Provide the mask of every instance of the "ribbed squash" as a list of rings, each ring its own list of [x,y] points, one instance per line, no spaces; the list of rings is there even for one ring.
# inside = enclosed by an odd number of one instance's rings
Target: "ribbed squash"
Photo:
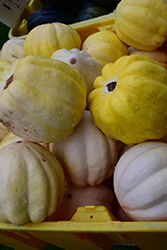
[[[123,43],[122,42],[114,32],[110,31],[101,31],[92,34],[86,38],[87,39],[83,42],[82,49],[88,53],[95,60],[103,67],[108,63],[112,63],[114,62],[120,57],[128,54],[128,50],[127,46]]]
[[[57,59],[62,61],[68,64],[79,72],[83,79],[87,89],[87,96],[93,89],[93,85],[94,81],[97,76],[101,75],[102,69],[101,65],[95,60],[85,51],[77,49],[73,49],[69,50],[65,49],[61,49],[54,52],[51,57],[53,59]]]
[[[1,163],[0,170],[0,221],[17,225],[24,225],[30,221],[35,222],[40,222],[44,220],[46,216],[48,216],[55,212],[62,203],[65,189],[65,182],[63,169],[54,155],[42,146],[34,142],[25,141],[21,138],[10,133],[9,132],[0,143],[0,159]]]
[[[53,53],[57,50],[62,48],[69,49],[77,48],[80,49],[81,47],[81,39],[79,33],[71,27],[65,24],[57,22],[53,22],[55,23],[48,23],[42,24],[37,26],[29,32],[25,40],[24,48],[25,50],[26,55],[42,55],[50,58]]]
[[[22,58],[26,56],[24,49],[24,45],[25,41],[22,39],[16,38],[18,39],[15,38],[8,40],[3,44],[1,51],[1,59],[10,61],[12,63],[16,61],[18,59]]]
[[[153,141],[151,142],[144,142],[134,146],[125,152],[121,157],[117,163],[114,174],[114,191],[120,205],[129,218],[133,220],[144,221],[167,221],[167,195],[166,197],[167,189],[167,144],[162,142],[157,142]]]
[[[167,70],[158,63],[158,62],[147,56],[136,54],[125,56],[120,58],[114,63],[107,64],[102,71],[102,76],[97,77],[94,83],[94,90],[89,94],[88,99],[89,108],[91,112],[95,124],[107,135],[126,144],[131,145],[151,139],[157,139],[162,137],[167,134]]]
[[[67,64],[59,60],[53,60],[43,56],[31,55],[16,61],[11,69],[11,73],[8,69],[7,74],[3,71],[4,79],[1,78],[0,87],[0,121],[13,133],[25,139],[38,142],[53,142],[61,140],[67,137],[73,130],[80,120],[86,105],[86,88],[82,78],[78,72]]]
[[[122,0],[117,6],[115,14],[115,29],[116,33],[120,39],[122,41],[128,45],[133,47],[137,49],[151,51],[156,49],[162,45],[165,41],[167,36],[167,2],[163,0],[143,0],[145,1],[137,0]]]
[[[67,180],[69,180],[75,185],[79,187],[83,187],[88,184],[94,186],[102,183],[105,179],[109,178],[113,174],[116,163],[118,159],[119,153],[121,149],[122,143],[116,141],[108,137],[99,130],[95,125],[92,120],[90,112],[91,111],[85,110],[81,119],[71,135],[69,135],[66,139],[56,143],[50,143],[49,146],[50,151],[56,156],[63,168],[66,176]]]

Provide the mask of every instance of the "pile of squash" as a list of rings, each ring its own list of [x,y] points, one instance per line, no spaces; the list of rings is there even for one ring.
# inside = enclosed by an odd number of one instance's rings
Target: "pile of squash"
[[[167,80],[167,5],[166,1],[147,0],[143,1],[123,0],[116,6],[115,14],[114,31],[108,30],[99,31],[90,35],[83,41],[77,31],[69,25],[59,22],[38,25],[30,31],[24,40],[18,39],[12,39],[5,42],[0,53],[0,193],[0,221],[15,224],[20,226],[30,222],[70,220],[78,206],[91,205],[103,205],[120,220],[155,221],[167,221]]]

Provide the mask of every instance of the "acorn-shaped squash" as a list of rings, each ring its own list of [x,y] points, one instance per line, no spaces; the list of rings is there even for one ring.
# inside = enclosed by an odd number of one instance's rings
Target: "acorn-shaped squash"
[[[128,54],[128,48],[118,37],[114,32],[107,30],[103,31],[102,31],[94,33],[88,36],[85,40],[82,45],[82,49],[85,51],[95,60],[103,67],[108,63],[112,63],[116,61],[120,57]]]
[[[29,222],[41,222],[48,216],[54,213],[61,204],[62,203],[65,189],[65,181],[63,169],[54,155],[44,147],[37,143],[24,140],[21,138],[10,133],[8,133],[0,143],[0,159],[1,163],[0,168],[0,221],[17,225],[23,225]]]
[[[83,80],[78,71],[67,64],[61,61],[54,59],[55,60],[42,56],[32,55],[16,61],[11,68],[11,73],[8,69],[6,75],[3,71],[4,79],[1,76],[0,89],[0,121],[13,133],[27,140],[39,142],[51,142],[58,141],[67,137],[72,131],[81,118],[86,105],[86,87]]]
[[[66,139],[56,143],[50,143],[49,146],[50,151],[54,154],[62,166],[67,180],[69,180],[75,185],[79,187],[83,187],[88,184],[92,186],[98,185],[113,175],[115,165],[118,160],[120,151],[123,143],[113,140],[112,138],[108,137],[97,128],[92,120],[90,112],[91,111],[85,110],[81,119],[71,135],[69,135]]]
[[[18,59],[20,59],[26,56],[24,49],[24,46],[25,40],[17,38],[12,38],[14,39],[10,39],[5,42],[2,47],[1,52],[1,59],[6,60],[12,63],[16,61]]]
[[[146,0],[142,1],[138,0],[122,0],[117,6],[115,14],[115,29],[116,33],[120,39],[122,41],[128,45],[140,50],[152,51],[156,49],[161,46],[165,42],[167,35],[167,1],[161,0]]]
[[[102,68],[100,64],[89,55],[86,51],[80,50],[75,48],[75,49],[68,50],[66,49],[62,49],[55,51],[51,57],[53,59],[57,59],[62,61],[68,64],[72,67],[73,67],[79,72],[83,79],[87,89],[87,96],[93,89],[93,85],[94,81],[97,76],[101,75]]]
[[[81,47],[81,38],[77,31],[68,25],[62,23],[56,22],[52,23],[47,23],[39,25],[32,29],[28,34],[25,40],[24,48],[26,55],[42,55],[50,58],[53,53],[57,50],[62,48],[69,49],[77,48],[80,49]]]
[[[167,70],[159,63],[150,57],[138,54],[130,55],[119,58],[115,63],[110,63],[105,66],[102,71],[102,76],[96,77],[94,84],[94,90],[88,95],[88,105],[95,123],[105,134],[114,139],[122,141],[126,144],[131,145],[148,140],[161,138],[167,134]]]
[[[167,221],[167,195],[166,197],[167,189],[167,144],[162,142],[150,141],[137,144],[128,150],[122,155],[117,163],[114,173],[114,180],[113,184],[116,197],[120,205],[129,218],[133,220],[142,221]]]

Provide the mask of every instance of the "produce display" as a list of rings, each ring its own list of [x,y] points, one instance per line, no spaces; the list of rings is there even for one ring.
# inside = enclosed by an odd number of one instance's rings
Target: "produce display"
[[[30,28],[25,40],[19,38],[6,41],[2,47],[0,54],[0,159],[3,163],[0,167],[0,183],[1,187],[0,202],[0,221],[15,224],[19,226],[31,222],[70,220],[78,206],[95,205],[105,206],[117,219],[133,221],[167,221],[167,156],[167,55],[167,3],[162,0],[158,1],[122,0],[116,2],[114,29],[99,30],[90,35],[83,41],[76,30],[62,21],[49,22],[35,25]],[[80,1],[80,6],[88,7],[101,2],[109,7],[109,1],[89,1]],[[56,8],[55,1],[41,1],[47,11],[52,5]],[[113,208],[116,201],[117,209]],[[32,22],[36,20],[31,15]],[[67,2],[63,0],[62,6]],[[78,8],[77,3],[74,7]]]

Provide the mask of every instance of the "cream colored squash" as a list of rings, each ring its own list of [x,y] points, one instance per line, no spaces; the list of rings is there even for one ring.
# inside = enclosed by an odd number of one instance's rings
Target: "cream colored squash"
[[[117,142],[103,134],[95,125],[92,120],[89,110],[85,110],[81,119],[77,126],[75,128],[72,134],[65,139],[57,143],[50,143],[49,146],[50,151],[56,156],[63,168],[66,176],[66,179],[71,181],[75,185],[79,187],[83,187],[88,184],[92,186],[97,185],[101,183],[106,179],[112,176],[116,162],[117,162],[119,153],[121,148],[122,144],[121,142]]]
[[[26,56],[25,52],[24,47],[25,40],[17,38],[12,38],[14,39],[7,40],[3,45],[1,51],[1,57],[3,60],[7,60],[11,62],[15,62],[18,59],[20,59]]]
[[[0,221],[17,225],[24,225],[30,221],[34,222],[40,222],[57,210],[57,209],[61,204],[63,200],[65,185],[64,173],[60,164],[52,153],[42,146],[34,142],[25,141],[21,138],[16,136],[9,132],[0,143],[0,163],[1,161],[0,170]]]
[[[80,50],[75,48],[75,49],[68,50],[66,49],[61,49],[54,52],[51,57],[53,59],[57,59],[62,61],[68,64],[74,68],[79,72],[83,79],[87,89],[87,96],[93,89],[93,85],[94,81],[97,76],[101,75],[102,71],[102,69],[101,65],[90,56],[86,51]]]
[[[114,177],[114,191],[116,195],[118,201],[120,205],[129,218],[133,220],[142,221],[167,221],[167,144],[162,142],[150,141],[137,144],[128,150],[121,156],[116,165],[113,177]]]
[[[39,142],[53,142],[61,140],[67,137],[73,130],[80,120],[85,109],[86,105],[86,87],[82,78],[78,71],[74,69],[67,64],[59,60],[53,60],[44,56],[30,55],[18,60],[12,64],[11,70],[3,71],[3,78],[1,74],[0,89],[0,121],[13,133],[27,140]]]

